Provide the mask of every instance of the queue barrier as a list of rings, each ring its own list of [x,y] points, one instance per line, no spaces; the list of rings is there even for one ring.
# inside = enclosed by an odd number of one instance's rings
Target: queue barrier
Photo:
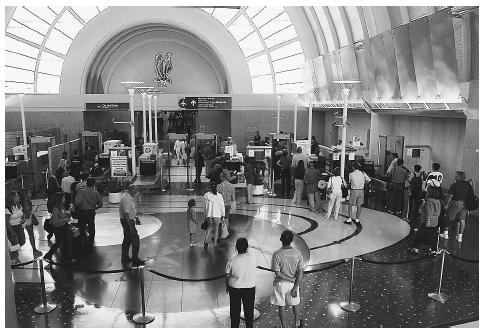
[[[342,259],[324,267],[316,269],[308,270],[303,274],[311,274],[331,269],[351,261],[351,267],[350,284],[348,300],[340,302],[340,308],[349,312],[354,312],[360,309],[360,305],[352,300],[355,266],[355,260],[371,264],[389,265],[406,264],[426,259],[432,259],[438,256],[442,256],[437,292],[428,293],[428,297],[438,302],[445,303],[450,297],[441,291],[445,259],[446,254],[457,260],[469,263],[478,263],[478,260],[461,258],[451,253],[444,249],[439,250],[427,256],[399,262],[386,262],[376,261],[357,256],[349,258]],[[70,271],[87,273],[102,274],[126,272],[135,270],[139,272],[141,300],[141,311],[133,316],[133,321],[139,324],[145,325],[154,321],[155,316],[146,312],[144,286],[144,269],[156,275],[172,280],[190,282],[199,282],[212,281],[224,278],[224,274],[212,277],[199,279],[193,279],[179,278],[158,272],[145,266],[134,266],[127,269],[109,270],[96,270],[72,269],[69,265],[57,263],[51,260],[44,260],[51,265],[55,265]],[[42,303],[33,310],[38,314],[45,314],[54,310],[57,305],[47,302],[44,276],[43,257],[23,263],[11,265],[11,269],[16,269],[36,262],[38,263],[40,278]],[[273,270],[261,266],[257,266],[258,269],[266,271],[274,272]],[[255,307],[255,320],[259,318],[260,312]],[[241,313],[243,320],[245,315]]]

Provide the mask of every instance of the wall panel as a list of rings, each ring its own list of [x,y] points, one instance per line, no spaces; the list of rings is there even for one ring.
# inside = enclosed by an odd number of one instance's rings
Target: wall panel
[[[393,29],[393,39],[397,65],[398,74],[400,86],[400,93],[402,98],[415,100],[418,95],[416,77],[411,46],[410,40],[409,25],[404,25]]]
[[[393,41],[392,32],[388,31],[381,35],[384,46],[385,53],[387,64],[387,69],[386,73],[387,77],[387,81],[389,86],[390,98],[399,99],[400,97],[400,86],[398,77],[397,66],[395,55],[394,45]]]
[[[391,96],[390,87],[388,80],[389,75],[388,74],[389,70],[388,67],[387,58],[385,54],[385,50],[384,43],[382,39],[381,34],[370,39],[370,46],[373,58],[375,81],[379,100],[389,100]]]

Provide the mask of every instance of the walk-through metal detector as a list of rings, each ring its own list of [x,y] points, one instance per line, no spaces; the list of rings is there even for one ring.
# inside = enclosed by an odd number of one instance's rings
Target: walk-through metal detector
[[[196,153],[203,153],[199,150],[199,146],[201,143],[210,144],[213,140],[215,145],[214,157],[216,157],[218,149],[217,134],[200,133],[196,133],[195,136],[195,145]],[[205,165],[206,175],[205,175],[207,178],[207,173],[208,167],[209,166]]]
[[[188,140],[188,134],[187,134],[168,133],[168,158],[169,182],[171,185],[171,167],[172,167],[171,163],[172,159],[171,150],[171,142],[179,140],[184,140],[186,143],[186,148],[187,150]],[[186,160],[187,160],[186,164],[187,176],[187,190],[192,191],[193,189],[191,185],[190,176],[190,170],[189,157],[186,150],[186,156],[187,154]]]
[[[291,151],[293,140],[293,138],[291,134],[287,133],[270,133],[270,146],[274,148],[275,147],[275,143],[281,141],[283,142],[286,149],[288,153],[288,156],[291,156]],[[276,151],[277,150],[273,149],[271,156],[270,169],[270,180],[271,186],[269,196],[274,197],[276,196],[274,189],[274,184],[275,180],[274,173],[274,159]]]

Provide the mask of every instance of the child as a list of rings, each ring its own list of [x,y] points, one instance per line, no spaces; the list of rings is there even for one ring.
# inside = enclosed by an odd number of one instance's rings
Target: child
[[[190,245],[192,248],[195,244],[194,238],[195,236],[197,226],[196,217],[196,213],[194,209],[195,205],[195,199],[191,199],[188,201],[187,218],[187,223],[188,229],[190,236]]]

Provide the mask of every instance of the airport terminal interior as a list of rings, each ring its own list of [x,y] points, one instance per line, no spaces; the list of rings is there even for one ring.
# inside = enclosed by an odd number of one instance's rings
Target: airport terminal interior
[[[5,138],[5,327],[10,328],[211,328],[250,327],[360,328],[479,327],[479,218],[478,214],[479,156],[479,6],[332,6],[232,5],[226,6],[5,6]]]

